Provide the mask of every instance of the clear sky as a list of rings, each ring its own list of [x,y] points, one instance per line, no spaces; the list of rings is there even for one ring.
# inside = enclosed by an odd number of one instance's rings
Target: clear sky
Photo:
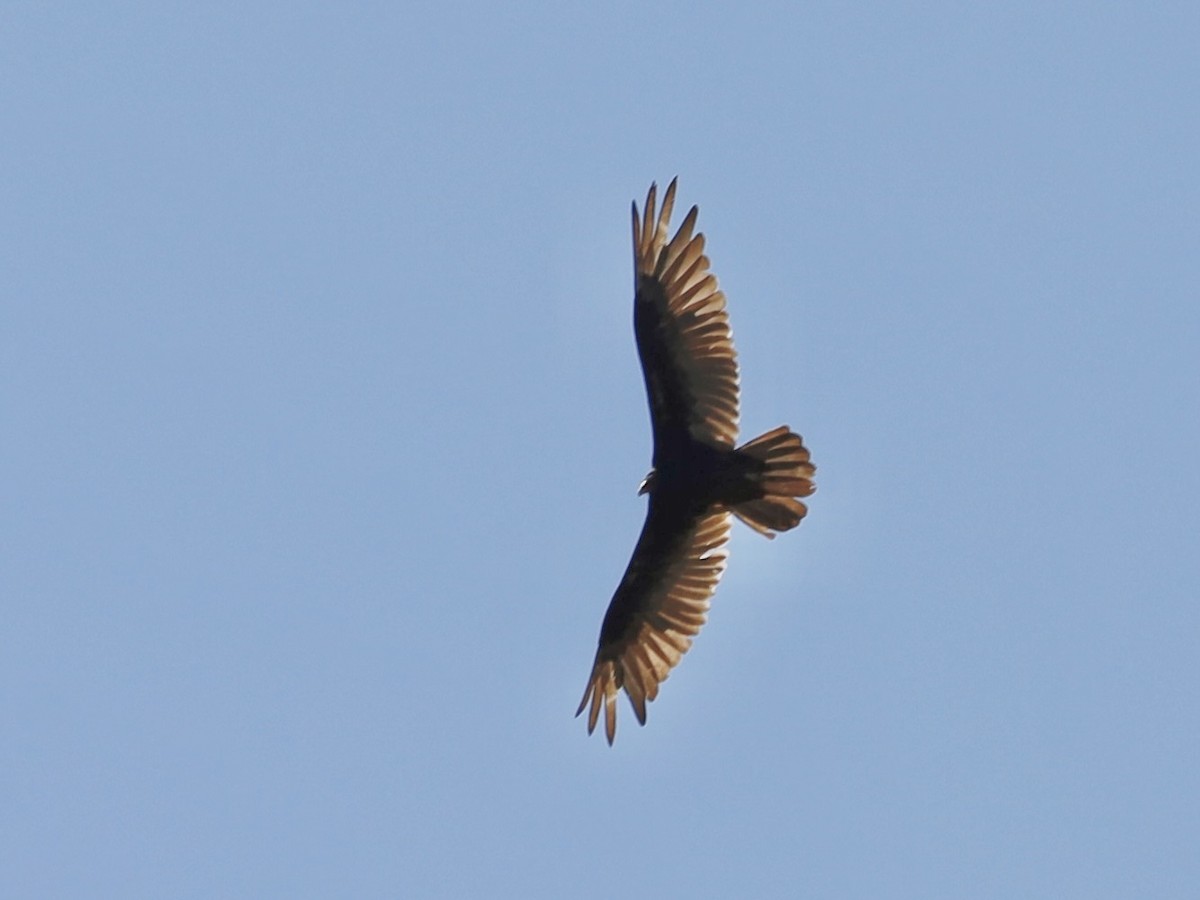
[[[608,4],[431,4],[9,4],[0,25],[0,893],[7,897],[809,897],[834,898],[1193,897],[1200,880],[1200,541],[1200,53],[1196,4]],[[709,623],[638,729],[623,698],[615,748],[574,719],[603,614],[642,524],[650,429],[632,334],[629,202],[677,174],[680,213],[694,202],[728,303],[742,370],[744,436],[786,423],[803,434],[820,469],[808,520],[771,544],[738,524]]]

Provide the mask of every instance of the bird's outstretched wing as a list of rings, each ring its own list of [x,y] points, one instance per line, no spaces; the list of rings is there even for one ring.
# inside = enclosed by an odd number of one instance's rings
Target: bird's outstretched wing
[[[676,181],[672,180],[665,194],[660,212],[655,210],[656,186],[652,184],[641,217],[635,202],[632,211],[636,285],[635,308],[635,333],[649,402],[654,439],[654,463],[656,467],[688,440],[703,440],[722,447],[734,447],[738,430],[738,369],[723,293],[718,289],[716,277],[710,272],[703,234],[693,234],[698,211],[693,205],[673,238],[668,242],[668,223],[674,204]]]
[[[659,686],[690,647],[693,638],[705,622],[710,600],[726,564],[726,545],[730,531],[730,513],[723,511],[696,511],[652,495],[645,524],[631,560],[606,613],[592,673],[576,716],[588,709],[588,732],[592,734],[603,707],[607,741],[611,746],[616,732],[616,702],[618,691],[624,688],[642,725],[646,719],[646,703],[656,698]]]

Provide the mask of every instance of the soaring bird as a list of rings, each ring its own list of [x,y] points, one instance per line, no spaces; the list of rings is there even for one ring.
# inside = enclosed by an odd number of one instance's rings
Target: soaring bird
[[[608,744],[615,740],[617,691],[625,690],[640,724],[645,725],[647,708],[706,620],[712,594],[725,567],[732,515],[768,538],[797,526],[808,510],[800,499],[813,493],[815,467],[800,437],[782,425],[737,448],[739,409],[738,368],[723,294],[709,268],[703,235],[694,231],[699,208],[693,206],[669,242],[668,227],[678,179],[667,187],[660,212],[655,211],[657,185],[650,186],[642,216],[633,202],[632,213],[635,278],[634,327],[649,405],[653,437],[652,469],[638,491],[649,496],[647,517],[629,564],[603,619],[593,668],[576,716],[588,709],[588,734],[593,732],[603,708]]]

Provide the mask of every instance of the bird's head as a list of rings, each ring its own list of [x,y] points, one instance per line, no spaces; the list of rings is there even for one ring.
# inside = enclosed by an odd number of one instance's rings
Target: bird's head
[[[655,469],[652,468],[641,482],[638,489],[638,495],[640,496],[649,493],[653,488],[655,483],[656,473]]]

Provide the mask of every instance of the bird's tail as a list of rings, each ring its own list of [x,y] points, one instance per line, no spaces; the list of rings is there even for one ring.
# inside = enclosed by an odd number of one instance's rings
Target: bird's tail
[[[731,511],[748,526],[769,538],[773,538],[775,534],[795,527],[807,513],[807,506],[796,498],[809,496],[815,489],[813,478],[815,468],[799,435],[790,431],[787,426],[780,426],[743,445],[738,450],[759,461],[764,467],[752,476],[763,496],[730,506]]]

